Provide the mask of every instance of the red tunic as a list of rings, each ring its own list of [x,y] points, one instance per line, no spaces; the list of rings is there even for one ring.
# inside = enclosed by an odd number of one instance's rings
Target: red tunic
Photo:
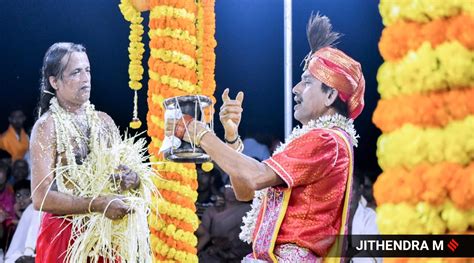
[[[340,134],[331,129],[314,129],[289,143],[283,151],[273,155],[270,159],[263,161],[281,177],[292,191],[286,212],[277,236],[276,244],[293,243],[309,249],[319,256],[326,255],[334,241],[334,236],[339,234],[341,222],[345,189],[351,163],[351,151]]]

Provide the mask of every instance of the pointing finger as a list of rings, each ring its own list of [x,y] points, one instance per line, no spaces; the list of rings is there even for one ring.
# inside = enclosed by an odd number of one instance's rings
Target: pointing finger
[[[242,103],[244,98],[244,94],[241,90],[237,95],[236,100],[240,102],[241,103]]]

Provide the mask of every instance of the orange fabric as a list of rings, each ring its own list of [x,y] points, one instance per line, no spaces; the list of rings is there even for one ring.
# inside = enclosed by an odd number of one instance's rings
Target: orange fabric
[[[19,159],[23,159],[25,154],[28,150],[29,146],[29,138],[24,129],[21,130],[20,138],[18,141],[14,128],[10,125],[8,129],[0,137],[0,148],[8,152],[11,156],[13,162]]]
[[[334,236],[339,234],[341,223],[344,197],[351,154],[342,138],[334,132],[328,129],[316,129],[291,142],[284,151],[276,154],[264,162],[272,168],[286,183],[292,191],[285,217],[280,228],[276,244],[294,243],[299,246],[309,249],[319,256],[325,256],[334,241]]]
[[[308,69],[313,76],[325,84],[335,89],[339,92],[339,98],[348,105],[349,116],[351,119],[355,119],[362,112],[364,105],[365,82],[360,63],[354,60],[340,50],[330,47],[326,47],[314,52],[309,63]]]

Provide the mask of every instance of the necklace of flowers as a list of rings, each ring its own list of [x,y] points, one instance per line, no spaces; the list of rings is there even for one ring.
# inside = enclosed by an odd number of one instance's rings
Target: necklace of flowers
[[[281,152],[293,141],[298,138],[315,129],[319,129],[323,128],[327,129],[336,127],[345,131],[351,138],[353,145],[357,147],[357,140],[359,137],[354,127],[353,120],[345,117],[339,114],[335,114],[333,115],[327,115],[319,117],[318,119],[309,121],[306,125],[295,127],[284,143],[277,148],[273,154],[274,155]],[[242,241],[250,244],[252,241],[252,237],[264,197],[267,194],[268,188],[266,188],[255,192],[255,196],[251,205],[251,209],[243,218],[244,225],[241,228],[241,232],[239,237]]]
[[[60,168],[64,166],[61,159],[61,153],[64,153],[66,158],[66,166],[68,170],[68,175],[60,171],[56,173],[56,181],[59,191],[70,194],[74,194],[72,189],[66,187],[65,181],[71,181],[77,174],[77,165],[72,142],[73,138],[78,148],[85,144],[83,143],[88,141],[87,146],[91,149],[97,140],[100,120],[94,109],[94,105],[90,104],[91,103],[86,101],[85,110],[87,125],[90,129],[90,138],[85,138],[83,133],[74,121],[74,114],[67,111],[59,105],[56,97],[53,97],[50,102],[51,115],[54,121],[56,136],[57,153],[59,157],[56,166]],[[66,176],[70,178],[65,178]]]

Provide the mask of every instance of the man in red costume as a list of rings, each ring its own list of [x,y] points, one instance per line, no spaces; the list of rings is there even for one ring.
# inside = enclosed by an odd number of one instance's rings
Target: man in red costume
[[[254,207],[259,207],[259,211],[254,211],[255,219],[251,215],[244,219],[245,225],[243,236],[248,235],[253,243],[253,253],[247,256],[243,261],[252,262],[300,262],[339,261],[339,259],[325,257],[329,254],[336,255],[342,253],[342,242],[334,236],[347,233],[348,211],[353,162],[353,147],[358,141],[352,122],[361,112],[364,106],[364,96],[365,83],[360,64],[341,51],[330,46],[340,37],[337,33],[332,32],[332,27],[327,17],[317,15],[311,17],[307,31],[311,51],[307,58],[302,79],[293,89],[295,103],[293,116],[304,125],[295,129],[283,145],[278,148],[269,159],[259,162],[235,151],[242,150],[242,143],[238,134],[238,127],[241,118],[243,95],[240,91],[235,100],[230,100],[227,89],[222,96],[224,102],[220,112],[220,119],[225,129],[225,143],[221,142],[206,126],[187,116],[178,122],[174,133],[187,141],[191,141],[206,151],[211,157],[229,175],[238,200],[248,200],[254,199]]]

